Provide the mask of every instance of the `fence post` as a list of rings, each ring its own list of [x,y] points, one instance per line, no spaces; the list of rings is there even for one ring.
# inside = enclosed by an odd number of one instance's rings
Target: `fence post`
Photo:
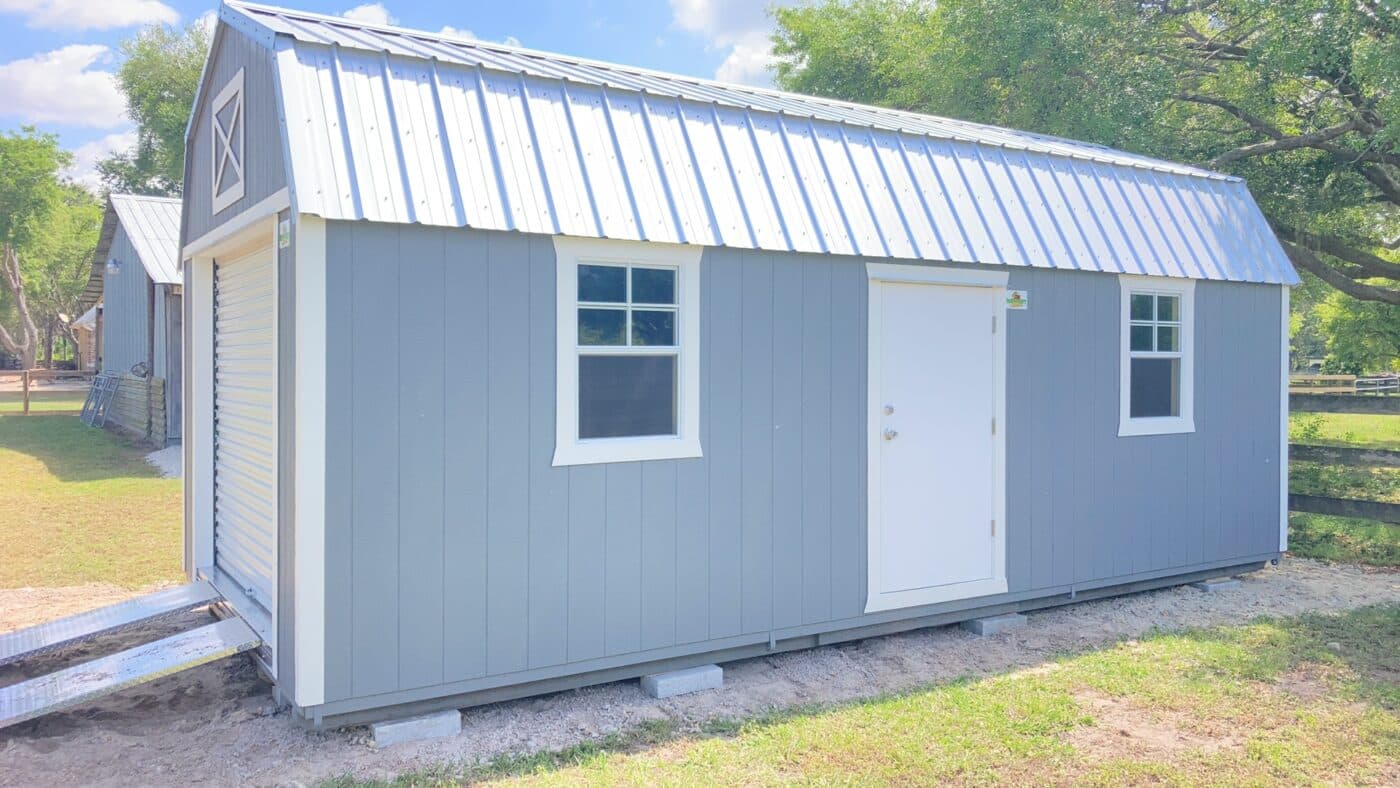
[[[23,389],[23,416],[29,415],[30,405],[30,371],[25,369],[22,373]]]

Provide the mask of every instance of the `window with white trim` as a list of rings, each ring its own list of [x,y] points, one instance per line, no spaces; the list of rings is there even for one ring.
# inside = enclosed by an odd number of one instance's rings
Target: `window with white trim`
[[[1193,332],[1194,310],[1194,281],[1123,275],[1120,279],[1121,294],[1120,415],[1119,436],[1181,433],[1194,431],[1193,404],[1194,374]]]
[[[216,214],[241,199],[245,193],[244,163],[245,159],[244,73],[241,68],[210,104],[210,116],[212,210]]]
[[[557,237],[557,421],[554,466],[702,456],[699,438],[699,247]]]

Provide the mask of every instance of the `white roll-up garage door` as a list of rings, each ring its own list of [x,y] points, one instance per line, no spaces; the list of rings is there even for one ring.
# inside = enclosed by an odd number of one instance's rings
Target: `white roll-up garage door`
[[[214,268],[214,537],[215,567],[230,577],[257,604],[272,612],[276,572],[277,520],[276,445],[276,401],[273,249],[267,248],[246,256],[216,261]]]

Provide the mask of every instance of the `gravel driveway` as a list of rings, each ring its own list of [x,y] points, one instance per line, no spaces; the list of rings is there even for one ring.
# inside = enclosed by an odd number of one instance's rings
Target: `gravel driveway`
[[[363,727],[327,733],[308,732],[271,706],[268,689],[245,658],[230,659],[123,692],[90,707],[48,717],[0,733],[0,783],[11,785],[54,784],[278,784],[305,782],[348,773],[361,777],[385,777],[438,763],[487,760],[502,754],[561,749],[651,720],[668,719],[684,727],[716,718],[738,717],[796,704],[855,699],[951,678],[1032,667],[1052,657],[1163,629],[1244,622],[1258,616],[1340,611],[1375,603],[1400,603],[1400,573],[1286,558],[1282,564],[1246,576],[1240,588],[1209,595],[1185,586],[1031,613],[1029,627],[982,640],[951,626],[727,664],[723,689],[664,700],[646,698],[635,680],[467,710],[462,735],[444,740],[373,750]],[[36,592],[0,590],[0,620],[15,627],[27,623],[3,612]],[[127,637],[133,644],[170,631],[169,624]],[[0,669],[0,686],[23,678],[18,667]],[[45,673],[47,665],[25,665],[28,673]],[[76,649],[59,656],[67,662],[82,653]]]

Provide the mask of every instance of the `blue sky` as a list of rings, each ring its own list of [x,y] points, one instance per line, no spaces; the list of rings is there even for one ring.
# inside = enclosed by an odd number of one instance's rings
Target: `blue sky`
[[[767,84],[767,36],[772,26],[764,0],[437,0],[273,0],[272,4],[431,31],[445,30],[468,36],[686,74],[752,84]],[[113,151],[130,147],[135,137],[110,73],[119,65],[118,44],[147,24],[185,25],[210,22],[216,4],[210,0],[0,0],[0,130],[12,130],[28,123],[58,134],[63,145],[76,155],[71,177],[95,187],[94,162]]]

